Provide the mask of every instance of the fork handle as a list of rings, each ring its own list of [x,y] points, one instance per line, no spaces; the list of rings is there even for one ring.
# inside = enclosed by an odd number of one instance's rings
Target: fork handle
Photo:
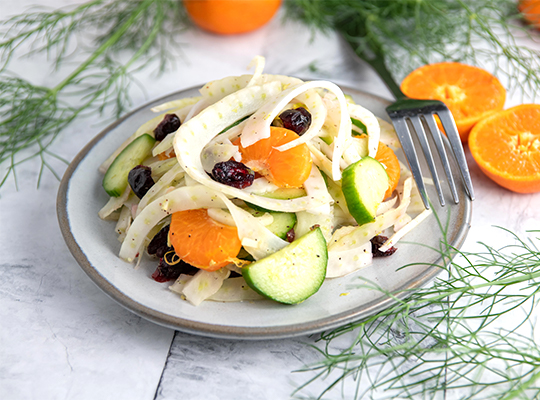
[[[405,99],[406,97],[401,90],[399,85],[396,82],[387,68],[383,59],[378,57],[370,60],[361,57],[365,62],[369,63],[383,81],[387,87],[392,93],[396,99],[396,100]]]
[[[356,47],[353,42],[349,41],[349,43],[357,55],[371,66],[383,81],[387,87],[392,93],[397,100],[404,99],[408,98],[405,96],[387,68],[385,64],[383,55],[378,51],[374,51],[370,54],[360,48]]]

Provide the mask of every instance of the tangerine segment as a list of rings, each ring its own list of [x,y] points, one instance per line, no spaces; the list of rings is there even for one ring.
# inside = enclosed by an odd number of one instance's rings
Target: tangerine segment
[[[404,94],[411,98],[440,100],[446,104],[452,113],[454,118],[462,141],[466,142],[471,129],[478,121],[492,113],[503,109],[506,96],[506,91],[497,78],[483,69],[455,62],[445,62],[426,65],[415,70],[405,78],[401,84],[401,88]]]
[[[308,178],[310,174],[312,166],[312,161],[310,151],[306,144],[301,144],[288,150],[282,151],[276,150],[275,148],[292,141],[299,137],[294,131],[279,127],[270,127],[271,134],[269,138],[260,140],[252,145],[245,148],[239,145],[239,150],[242,155],[242,162],[255,171],[266,177],[266,178],[279,187],[287,188],[288,187],[300,188]]]
[[[206,209],[195,209],[176,212],[172,215],[169,237],[170,242],[178,256],[184,261],[196,267],[209,271],[215,271],[228,264],[237,256],[242,246],[237,232],[237,228],[219,223],[210,218]]]
[[[469,145],[472,155],[481,169],[487,176],[500,185],[512,191],[522,193],[529,193],[540,192],[540,104],[524,104],[492,115],[481,121],[472,129],[469,139]]]
[[[379,142],[378,149],[376,154],[375,159],[381,163],[385,168],[389,178],[389,187],[385,193],[384,198],[385,199],[391,196],[398,184],[400,177],[400,166],[399,161],[397,157],[393,151],[388,146],[381,142]]]
[[[274,15],[280,7],[281,0],[184,0],[183,3],[188,14],[195,24],[208,31],[219,34],[227,35],[245,33],[256,29],[267,23]]]

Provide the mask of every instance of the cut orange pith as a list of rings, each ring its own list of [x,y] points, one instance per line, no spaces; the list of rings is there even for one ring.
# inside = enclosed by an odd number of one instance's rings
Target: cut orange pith
[[[312,164],[311,154],[306,144],[301,144],[288,150],[282,151],[276,150],[275,148],[292,141],[299,137],[295,132],[281,127],[270,127],[271,133],[271,137],[260,140],[252,145],[244,148],[239,143],[239,150],[242,155],[242,162],[250,168],[264,176],[270,181],[279,187],[301,187],[310,175]]]
[[[242,246],[237,231],[236,227],[224,225],[215,221],[209,217],[206,209],[195,209],[173,213],[171,223],[169,237],[171,244],[179,257],[184,261],[196,267],[209,271],[215,271],[228,264],[237,256]]]
[[[492,113],[503,109],[506,96],[506,91],[497,78],[483,69],[455,62],[446,62],[426,65],[417,69],[407,76],[400,85],[404,94],[414,99],[430,99],[439,100],[445,103],[452,113],[454,118],[462,141],[466,142],[470,131],[477,122]]]
[[[400,177],[400,166],[399,161],[395,154],[388,146],[381,142],[379,144],[375,159],[381,163],[385,168],[389,178],[389,187],[385,193],[384,199],[391,197],[398,184]]]
[[[522,193],[529,193],[540,192],[540,104],[524,104],[492,115],[481,121],[472,129],[469,139],[469,146],[472,154],[481,169],[487,176],[500,185],[512,191]]]

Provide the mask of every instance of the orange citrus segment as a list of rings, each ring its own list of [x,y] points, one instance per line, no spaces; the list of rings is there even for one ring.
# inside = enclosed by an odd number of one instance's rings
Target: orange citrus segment
[[[476,67],[454,62],[445,62],[426,65],[415,70],[404,79],[401,85],[402,92],[409,97],[417,99],[430,99],[439,100],[445,103],[453,114],[461,139],[466,142],[471,129],[478,121],[492,113],[503,109],[506,96],[506,91],[497,78],[486,71]]]
[[[301,144],[285,151],[276,150],[275,148],[292,141],[299,137],[294,131],[279,127],[271,127],[271,137],[260,140],[252,145],[245,148],[239,145],[239,150],[242,155],[242,162],[255,171],[266,177],[266,178],[279,187],[301,187],[310,175],[312,164],[311,154],[306,144]]]
[[[523,193],[540,192],[540,104],[524,104],[492,115],[482,120],[472,129],[469,139],[469,145],[472,155],[483,172],[494,181],[500,185],[512,191]]]
[[[400,166],[399,161],[395,154],[388,146],[381,142],[379,144],[375,159],[381,163],[385,168],[389,178],[389,187],[385,193],[385,199],[391,196],[393,192],[396,188],[398,184],[400,177]]]
[[[174,149],[170,149],[158,154],[157,156],[160,161],[163,161],[172,158],[176,157],[176,155],[174,151]]]
[[[236,227],[224,225],[215,221],[209,217],[206,209],[197,209],[177,212],[172,215],[169,237],[170,242],[178,256],[184,261],[198,268],[210,271],[215,271],[228,264],[237,256],[242,246],[237,231]]]
[[[256,29],[267,23],[274,15],[280,7],[281,0],[184,0],[184,5],[187,12],[193,22],[203,29],[214,33],[228,35],[248,32]]]

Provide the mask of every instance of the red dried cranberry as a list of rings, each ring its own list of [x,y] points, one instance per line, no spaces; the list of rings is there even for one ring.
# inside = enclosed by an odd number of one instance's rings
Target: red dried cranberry
[[[373,257],[383,257],[390,256],[396,252],[397,248],[393,246],[386,251],[384,252],[380,251],[379,249],[388,239],[389,238],[381,235],[378,235],[371,239]]]
[[[167,253],[160,261],[156,269],[152,275],[153,279],[158,282],[165,282],[176,279],[182,274],[193,275],[200,270],[199,269],[179,259],[175,252],[173,251]]]
[[[175,132],[180,127],[181,123],[179,117],[175,114],[166,114],[163,119],[154,130],[154,136],[156,140],[161,141],[169,134]]]
[[[151,176],[151,168],[144,166],[140,165],[135,167],[129,172],[128,177],[128,182],[132,190],[138,198],[142,198],[154,184],[154,181]]]
[[[295,233],[294,228],[292,228],[286,233],[286,237],[285,239],[287,242],[292,243],[294,241],[295,237]]]
[[[173,250],[172,246],[168,246],[168,237],[170,225],[167,225],[160,230],[153,238],[150,242],[147,247],[147,252],[151,255],[155,255],[159,258],[163,258],[166,253]]]
[[[223,162],[220,162],[215,165],[212,171],[211,177],[216,181],[236,188],[243,189],[253,184],[255,173],[244,164],[233,160]]]
[[[306,132],[309,127],[311,123],[311,114],[304,107],[298,107],[300,108],[286,110],[279,115],[279,117],[282,122],[284,128],[291,130],[300,135]]]

